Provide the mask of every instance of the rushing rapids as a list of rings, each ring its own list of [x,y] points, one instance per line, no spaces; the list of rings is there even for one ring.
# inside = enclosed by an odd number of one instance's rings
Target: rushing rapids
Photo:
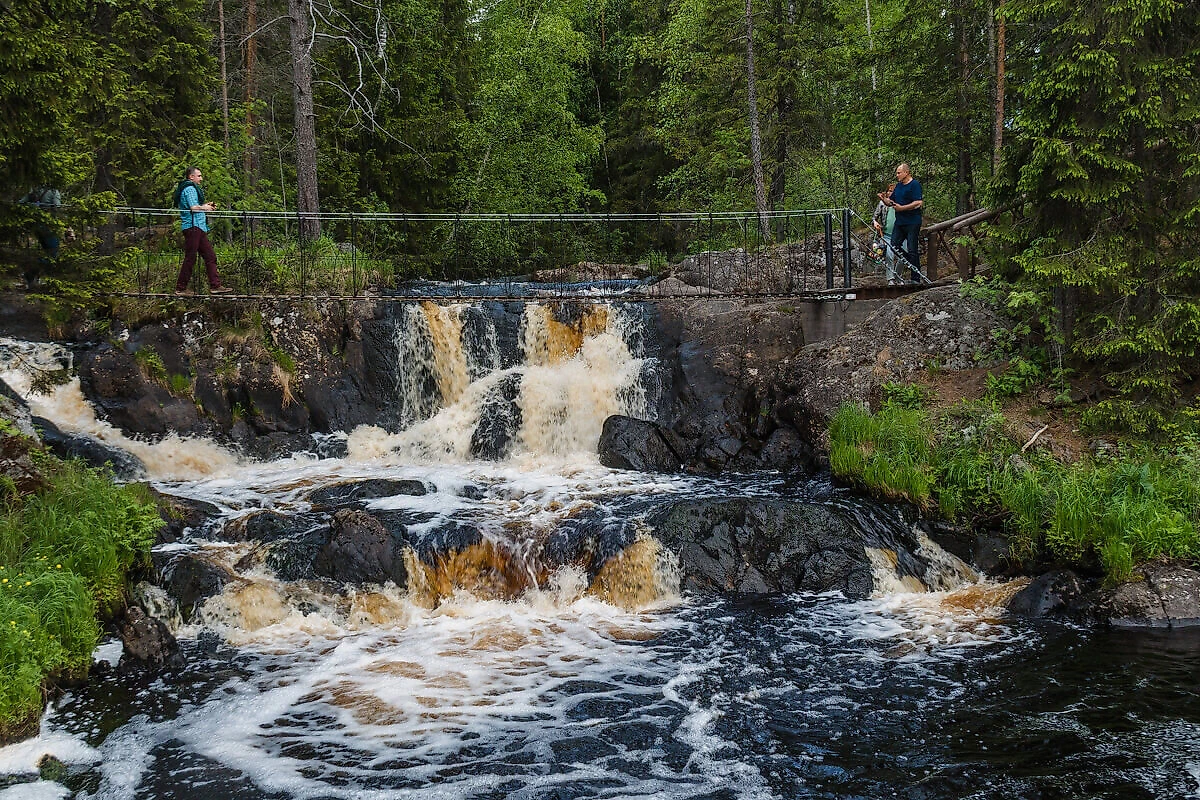
[[[989,583],[917,531],[901,512],[846,496],[826,481],[766,474],[719,478],[622,472],[600,466],[593,451],[609,414],[652,417],[657,403],[639,315],[628,308],[599,306],[568,312],[530,303],[514,331],[485,306],[404,305],[395,315],[395,422],[348,431],[337,458],[306,454],[258,463],[203,439],[133,440],[97,418],[71,377],[51,388],[32,376],[70,368],[69,354],[56,347],[3,343],[2,378],[27,398],[34,414],[137,455],[157,489],[208,510],[204,520],[155,550],[156,583],[139,583],[134,595],[180,637],[187,665],[153,674],[102,671],[47,710],[40,737],[0,750],[0,771],[27,782],[46,753],[67,764],[61,776],[0,791],[0,796],[131,798],[417,798],[1194,797],[1200,772],[1200,705],[1193,692],[1200,641],[1100,634],[1009,620],[1001,610],[1018,585]],[[728,531],[750,520],[825,520],[854,541],[804,564],[848,560],[846,586],[867,586],[856,600],[839,591],[697,594],[695,568],[719,557],[717,538],[678,538],[691,519]],[[768,582],[772,550],[739,577],[743,588]],[[97,657],[116,662],[120,643],[105,645]]]

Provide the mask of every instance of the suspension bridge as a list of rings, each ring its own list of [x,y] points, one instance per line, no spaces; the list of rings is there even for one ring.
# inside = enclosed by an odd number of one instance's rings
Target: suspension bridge
[[[347,300],[366,298],[442,302],[549,300],[658,301],[677,299],[795,300],[818,301],[893,297],[919,289],[921,285],[888,286],[882,261],[872,249],[870,225],[848,207],[765,212],[693,212],[609,214],[331,213],[309,214],[275,211],[215,211],[206,213],[223,283],[232,289],[221,301],[291,298]],[[123,253],[124,274],[107,293],[119,297],[175,298],[174,285],[183,256],[173,210],[125,207],[108,213],[106,239],[112,252]],[[955,262],[964,255],[949,251],[940,236],[922,237],[923,285],[936,282],[939,250]],[[206,290],[203,265],[198,261],[191,286],[199,301]]]

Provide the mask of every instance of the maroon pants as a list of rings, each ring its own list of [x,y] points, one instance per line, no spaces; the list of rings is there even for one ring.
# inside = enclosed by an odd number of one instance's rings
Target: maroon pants
[[[215,252],[206,232],[198,227],[194,226],[184,230],[185,255],[177,281],[176,291],[182,291],[188,287],[198,252],[203,258],[207,274],[210,290],[220,288],[221,284],[217,269]]]

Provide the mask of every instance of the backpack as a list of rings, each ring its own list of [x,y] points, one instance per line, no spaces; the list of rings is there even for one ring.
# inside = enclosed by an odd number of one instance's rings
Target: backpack
[[[190,186],[196,189],[198,201],[196,205],[204,205],[205,199],[203,188],[198,184],[186,179],[178,182],[172,194],[172,205],[177,209],[183,210],[180,205],[182,197],[182,192]]]

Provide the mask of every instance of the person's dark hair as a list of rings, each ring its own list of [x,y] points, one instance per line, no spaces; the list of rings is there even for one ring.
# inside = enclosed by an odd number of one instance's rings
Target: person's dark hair
[[[196,166],[189,166],[185,168],[182,178],[183,177],[183,181],[189,181],[191,176],[194,172],[199,171],[200,168]]]

